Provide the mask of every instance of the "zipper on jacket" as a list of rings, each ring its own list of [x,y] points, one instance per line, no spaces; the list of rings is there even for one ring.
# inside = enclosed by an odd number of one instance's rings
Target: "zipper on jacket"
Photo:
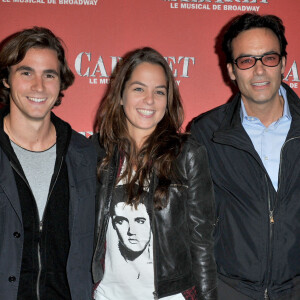
[[[61,169],[63,161],[63,157],[62,157],[57,175],[54,182],[52,187],[48,195],[42,218],[39,222],[39,233],[38,252],[38,259],[39,269],[37,279],[36,292],[37,290],[37,299],[40,300],[40,295],[39,290],[41,273],[42,269],[41,257],[40,244],[40,239],[42,232],[43,228],[43,224],[44,214],[46,210],[47,205],[51,196],[53,190],[59,176]]]
[[[267,261],[267,265],[266,272],[267,270],[266,283],[266,288],[264,294],[264,299],[269,299],[268,292],[267,288],[268,288],[271,278],[271,267],[272,257],[273,239],[273,235],[274,217],[274,206],[272,206],[271,199],[270,200],[269,186],[267,176],[267,174],[265,174],[265,178],[267,187],[268,195],[268,202],[269,228],[269,239],[268,248]]]
[[[264,294],[264,300],[269,300],[268,291],[266,287]]]
[[[54,182],[50,192],[49,192],[46,203],[42,218],[43,219],[39,219],[39,239],[37,252],[38,258],[38,266],[39,270],[38,271],[37,282],[36,286],[37,300],[40,300],[40,296],[39,289],[40,279],[42,266],[41,262],[40,243],[40,238],[43,228],[43,220],[45,211],[51,195],[58,178],[60,173],[63,161],[63,157],[62,157],[57,175]],[[17,169],[12,162],[11,165],[12,167],[16,172],[23,180],[29,189],[33,197],[33,199],[35,199],[31,188],[27,181]],[[36,210],[38,218],[39,216],[39,214],[37,206],[36,204]],[[35,200],[35,205],[36,203],[36,201]]]
[[[40,241],[38,243],[38,263],[39,269],[37,279],[36,289],[37,299],[40,300],[40,294],[39,287],[40,283],[41,269],[42,267],[41,262],[40,245]],[[39,225],[39,240],[40,238],[40,236],[43,228],[43,224],[41,220],[40,222]]]
[[[274,224],[274,220],[273,211],[275,210],[271,210],[269,213],[270,224]]]
[[[269,295],[268,290],[267,288],[270,282],[271,278],[271,268],[270,266],[272,258],[273,233],[273,227],[275,222],[274,217],[274,210],[276,205],[278,201],[278,194],[280,187],[281,181],[282,161],[282,157],[283,149],[288,142],[295,139],[299,139],[300,137],[294,137],[284,142],[281,149],[280,154],[279,170],[278,175],[278,186],[276,196],[275,203],[273,203],[273,208],[271,205],[270,195],[269,192],[269,187],[268,190],[268,200],[269,220],[269,242],[267,269],[267,275],[266,288],[264,294],[264,299],[268,300],[269,299]],[[267,175],[265,175],[266,182],[268,187],[268,184]]]

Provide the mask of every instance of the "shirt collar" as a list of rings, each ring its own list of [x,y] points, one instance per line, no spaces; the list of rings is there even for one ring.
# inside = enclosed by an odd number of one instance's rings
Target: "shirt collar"
[[[278,92],[279,92],[279,95],[283,97],[284,101],[283,116],[281,117],[285,117],[290,120],[292,119],[288,103],[287,98],[287,93],[284,87],[281,85]],[[240,114],[241,122],[243,123],[245,119],[249,119],[249,117],[247,113],[242,99],[241,100],[241,105]]]

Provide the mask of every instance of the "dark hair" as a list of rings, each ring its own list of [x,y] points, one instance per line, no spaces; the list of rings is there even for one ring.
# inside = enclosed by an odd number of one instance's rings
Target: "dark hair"
[[[158,186],[154,195],[154,203],[156,208],[163,208],[163,202],[167,199],[169,186],[172,179],[176,177],[175,171],[172,163],[179,153],[183,137],[179,134],[184,117],[180,94],[172,72],[168,64],[162,55],[152,48],[147,47],[135,50],[129,53],[120,61],[111,77],[110,86],[107,94],[102,101],[97,112],[96,129],[100,134],[100,142],[106,151],[107,155],[100,166],[98,166],[98,176],[101,176],[101,169],[106,166],[112,158],[116,146],[126,160],[126,168],[120,178],[129,178],[130,180],[127,186],[128,204],[138,205],[143,189],[144,184],[150,177],[154,170],[159,179]],[[126,119],[121,102],[122,95],[126,84],[136,67],[143,62],[160,65],[163,69],[165,73],[167,84],[167,106],[165,114],[152,133],[145,141],[139,150],[134,140],[130,136],[127,127]],[[137,170],[134,176],[131,175],[135,165]],[[135,187],[136,182],[138,182],[138,191]]]
[[[287,41],[285,37],[285,28],[280,18],[274,15],[259,15],[255,13],[246,13],[233,18],[226,32],[223,37],[222,48],[226,56],[227,63],[232,63],[233,59],[232,50],[232,43],[233,39],[237,37],[241,32],[251,29],[258,28],[267,28],[273,31],[279,41],[280,47],[280,51],[282,56],[286,57],[287,53],[286,51]]]
[[[57,54],[60,65],[60,92],[55,105],[58,106],[61,102],[63,95],[62,91],[67,89],[73,83],[75,78],[66,61],[64,49],[62,45],[62,40],[54,35],[49,29],[41,27],[32,27],[34,28],[24,30],[16,33],[10,36],[3,41],[0,46],[0,102],[4,104],[9,104],[9,99],[10,89],[5,87],[3,83],[3,79],[8,82],[10,67],[19,63],[23,60],[28,50],[32,48],[42,48],[40,49],[48,48],[54,50]]]

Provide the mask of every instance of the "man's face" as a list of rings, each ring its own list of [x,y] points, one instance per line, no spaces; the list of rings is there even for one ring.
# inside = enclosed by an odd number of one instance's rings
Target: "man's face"
[[[3,82],[6,87],[10,89],[10,113],[20,120],[43,120],[46,118],[50,118],[50,112],[58,97],[60,90],[60,65],[55,51],[50,49],[31,48],[27,52],[23,60],[19,63],[10,67],[10,72],[8,80]]]
[[[148,214],[146,208],[144,204],[138,204],[138,211],[129,205],[124,205],[124,202],[120,202],[115,206],[114,210],[114,214],[112,218],[113,225],[117,232],[120,242],[128,249],[134,252],[139,252],[143,251],[150,242],[151,232],[150,222]]]
[[[243,101],[250,105],[258,105],[274,101],[279,97],[278,91],[281,83],[281,76],[284,72],[286,63],[284,56],[278,66],[272,67],[264,66],[261,61],[257,61],[255,65],[252,68],[244,70],[240,70],[235,64],[227,64],[228,73],[231,79],[236,81],[242,96]],[[270,29],[264,28],[256,28],[244,31],[232,40],[233,60],[234,60],[241,56],[259,56],[271,52],[281,53],[279,41],[275,34]]]

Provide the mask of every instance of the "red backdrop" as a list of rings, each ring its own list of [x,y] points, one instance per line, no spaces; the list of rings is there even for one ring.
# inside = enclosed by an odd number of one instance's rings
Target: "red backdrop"
[[[76,76],[75,84],[66,91],[61,107],[55,108],[56,113],[71,124],[74,129],[81,132],[91,132],[97,106],[106,89],[112,69],[117,60],[127,52],[141,46],[150,46],[158,50],[168,59],[178,83],[185,107],[185,125],[198,114],[228,101],[232,93],[230,86],[226,84],[225,74],[219,54],[219,46],[218,37],[224,25],[233,17],[243,12],[254,11],[263,14],[274,14],[282,18],[286,28],[286,36],[289,43],[287,48],[288,56],[285,80],[300,96],[300,83],[298,69],[300,59],[299,23],[300,0],[0,0],[0,40],[15,32],[35,25],[47,27],[66,42],[68,62]]]

